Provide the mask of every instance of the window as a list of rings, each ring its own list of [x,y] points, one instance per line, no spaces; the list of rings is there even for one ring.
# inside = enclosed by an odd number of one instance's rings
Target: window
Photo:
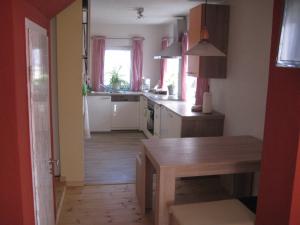
[[[167,66],[166,72],[164,76],[164,85],[167,89],[169,85],[173,85],[174,86],[174,90],[173,95],[178,95],[179,89],[178,90],[179,84],[179,67],[180,59],[176,58],[172,59],[168,59],[166,60]],[[170,94],[172,94],[171,92]]]
[[[191,76],[187,75],[186,78],[186,101],[188,102],[195,103],[196,99],[196,95],[197,81],[197,77],[193,76]],[[187,56],[187,62],[186,62],[188,66],[188,64],[189,56],[188,58]]]
[[[197,77],[191,76],[186,76],[186,101],[190,102],[195,103],[196,97],[195,98],[196,94],[197,80]]]
[[[111,87],[116,89],[127,90],[130,88],[131,75],[131,50],[127,49],[121,49],[117,50],[106,50],[105,52],[104,67],[104,85]],[[120,81],[119,84],[114,84],[116,80],[117,77]]]

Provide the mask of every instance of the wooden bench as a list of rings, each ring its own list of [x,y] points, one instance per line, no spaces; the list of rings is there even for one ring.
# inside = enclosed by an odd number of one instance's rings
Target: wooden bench
[[[181,205],[175,205],[170,207],[171,219],[171,225],[255,225],[255,214],[253,213],[237,199],[231,199],[227,200],[200,203]]]

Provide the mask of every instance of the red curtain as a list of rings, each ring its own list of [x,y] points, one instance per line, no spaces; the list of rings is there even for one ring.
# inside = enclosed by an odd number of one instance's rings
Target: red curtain
[[[133,75],[132,84],[132,90],[135,91],[139,91],[141,86],[142,78],[143,60],[143,42],[144,38],[140,37],[134,37],[132,40],[132,59],[133,57],[132,64]]]
[[[186,52],[188,48],[188,34],[186,33],[184,33],[182,37],[182,57],[181,64],[182,62],[181,71],[181,98],[182,100],[186,100],[186,85],[187,67],[187,57]]]
[[[196,96],[196,103],[194,104],[198,105],[202,105],[203,103],[203,96],[204,92],[210,91],[209,90],[209,86],[208,79],[206,78],[202,78],[198,77],[197,79]]]
[[[164,84],[164,76],[167,70],[167,59],[161,59],[160,64],[160,79],[159,88],[163,88]],[[163,37],[162,40],[161,49],[163,50],[168,47],[169,43],[169,38],[167,37]]]
[[[105,37],[101,36],[102,37],[94,37],[92,41],[92,87],[94,91],[101,91],[102,89],[101,84],[103,84],[104,78],[104,67],[105,47]]]

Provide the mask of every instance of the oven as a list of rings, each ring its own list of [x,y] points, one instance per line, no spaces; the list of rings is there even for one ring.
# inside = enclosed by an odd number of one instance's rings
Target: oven
[[[155,103],[153,101],[149,100],[148,99],[147,112],[147,130],[152,134],[154,134],[154,107]]]

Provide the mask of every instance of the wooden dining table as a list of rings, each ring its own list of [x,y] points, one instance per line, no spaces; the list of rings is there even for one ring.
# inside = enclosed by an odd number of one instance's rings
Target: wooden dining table
[[[140,176],[137,180],[137,192],[140,205],[144,214],[147,208],[153,208],[155,225],[169,225],[169,206],[175,203],[175,182],[176,178],[216,175],[233,174],[258,172],[260,169],[260,164],[262,148],[262,141],[254,137],[248,136],[229,136],[227,137],[213,137],[161,139],[155,138],[147,140],[142,140],[143,148],[140,154],[141,166],[140,171],[136,171]],[[154,206],[152,201],[153,195],[153,174],[156,174],[156,181]]]

